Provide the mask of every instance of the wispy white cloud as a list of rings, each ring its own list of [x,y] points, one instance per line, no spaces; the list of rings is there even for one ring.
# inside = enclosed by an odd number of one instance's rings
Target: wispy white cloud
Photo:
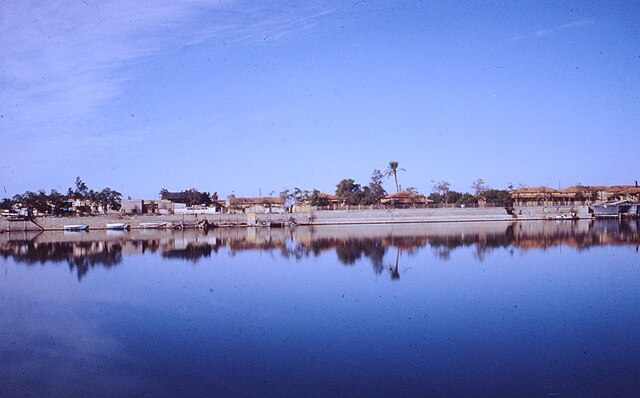
[[[534,35],[538,37],[551,35],[552,34],[564,30],[578,27],[587,25],[591,22],[588,20],[579,20],[568,23],[556,26],[549,28],[541,29],[535,32],[534,31]]]
[[[335,12],[336,8],[318,10],[318,8],[312,5],[295,9],[281,9],[273,10],[271,6],[253,6],[236,8],[222,18],[223,23],[203,27],[189,33],[189,37],[185,41],[184,45],[193,45],[212,38],[218,38],[227,45],[238,45],[256,43],[266,40],[274,40],[305,31],[311,26],[316,26],[320,19]]]
[[[582,20],[577,20],[567,23],[551,27],[540,29],[521,35],[516,36],[511,38],[510,41],[517,41],[525,39],[530,39],[550,36],[565,30],[573,29],[577,28],[591,24],[591,21],[587,19],[580,19]]]
[[[296,32],[303,32],[334,10],[319,10],[310,6],[292,10],[278,10],[267,6],[245,5],[223,0],[159,0],[152,2],[140,2],[124,0],[97,1],[93,0],[0,2],[0,127],[3,137],[34,139],[44,138],[48,135],[73,135],[99,114],[101,106],[120,94],[125,80],[135,77],[131,66],[146,62],[168,49],[201,43],[215,38],[235,45],[278,39]]]
[[[202,8],[221,6],[219,1],[208,2],[192,0],[180,2],[162,1],[151,3],[114,0],[107,2],[81,0],[67,1],[3,2],[0,6],[0,47],[3,55],[0,64],[0,112],[4,129],[11,133],[36,134],[45,129],[64,126],[70,127],[81,118],[91,117],[98,105],[115,96],[126,75],[121,69],[132,63],[142,61],[159,52],[167,43],[162,34],[170,31],[172,27],[189,19]]]

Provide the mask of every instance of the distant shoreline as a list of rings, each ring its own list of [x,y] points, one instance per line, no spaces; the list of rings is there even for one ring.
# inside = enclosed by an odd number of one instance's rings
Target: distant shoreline
[[[10,221],[5,217],[0,218],[0,230],[7,232],[14,231],[63,231],[65,225],[85,225],[91,230],[107,230],[106,224],[117,223],[126,223],[131,229],[144,229],[141,224],[148,223],[167,222],[167,228],[193,228],[204,225],[214,228],[229,227],[270,227],[305,225],[355,225],[378,224],[434,223],[465,222],[546,220],[571,213],[577,218],[591,220],[592,216],[587,206],[581,207],[532,207],[516,209],[511,215],[506,209],[493,207],[477,208],[396,209],[380,210],[348,210],[314,211],[298,213],[245,213],[239,214],[217,213],[213,214],[157,215],[136,214],[132,215],[108,215],[61,217],[34,217],[35,223],[27,220],[21,221]]]

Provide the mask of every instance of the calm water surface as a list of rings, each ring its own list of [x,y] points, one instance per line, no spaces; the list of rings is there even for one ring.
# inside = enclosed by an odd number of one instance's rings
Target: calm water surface
[[[640,397],[640,238],[637,222],[557,222],[441,224],[280,229],[223,229],[211,231],[155,231],[19,234],[0,234],[0,397],[107,397],[130,396],[167,397],[361,396],[492,397]]]

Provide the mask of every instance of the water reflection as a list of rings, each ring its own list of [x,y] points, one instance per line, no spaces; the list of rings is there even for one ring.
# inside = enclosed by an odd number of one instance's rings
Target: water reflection
[[[0,285],[0,396],[95,397],[143,396],[164,397],[329,396],[336,397],[441,396],[593,397],[636,396],[640,388],[640,341],[638,245],[638,222],[557,222],[394,225],[279,229],[220,229],[204,234],[197,231],[132,231],[121,235],[93,231],[74,235],[58,233],[0,235],[0,253],[5,259]],[[82,283],[65,273],[67,265]]]
[[[638,220],[573,221],[548,222],[448,224],[430,224],[391,226],[386,225],[338,227],[334,226],[290,229],[220,229],[204,232],[198,230],[176,231],[136,231],[114,234],[110,231],[79,234],[41,233],[20,232],[0,234],[0,256],[28,265],[66,262],[71,270],[76,272],[79,280],[93,267],[112,267],[122,262],[124,256],[159,252],[163,258],[186,260],[193,263],[216,254],[224,248],[229,255],[248,250],[270,251],[286,258],[300,259],[311,256],[319,256],[325,252],[334,252],[342,265],[351,266],[364,259],[369,261],[376,275],[391,270],[391,279],[395,280],[400,278],[398,266],[403,253],[411,256],[421,249],[429,247],[435,257],[447,262],[455,249],[472,248],[475,257],[482,262],[492,250],[505,249],[513,253],[517,250],[545,249],[562,245],[584,250],[594,246],[622,245],[638,247],[640,240]],[[395,260],[391,265],[385,266],[384,258],[392,248]]]
[[[29,265],[66,262],[71,270],[76,272],[79,281],[92,267],[99,266],[107,268],[117,265],[122,262],[122,244],[118,242],[94,241],[56,242],[39,242],[32,240],[24,240],[13,241],[9,240],[0,246],[0,255],[4,258],[11,257],[17,262]]]

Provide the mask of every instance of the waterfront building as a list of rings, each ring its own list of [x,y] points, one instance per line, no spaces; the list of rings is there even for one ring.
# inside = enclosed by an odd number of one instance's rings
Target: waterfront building
[[[409,191],[401,191],[396,193],[390,194],[381,199],[381,204],[396,208],[413,207],[423,207],[430,203],[434,202],[421,194]]]
[[[285,213],[285,200],[280,197],[241,198],[232,197],[224,201],[217,201],[223,203],[224,208],[230,213]]]

